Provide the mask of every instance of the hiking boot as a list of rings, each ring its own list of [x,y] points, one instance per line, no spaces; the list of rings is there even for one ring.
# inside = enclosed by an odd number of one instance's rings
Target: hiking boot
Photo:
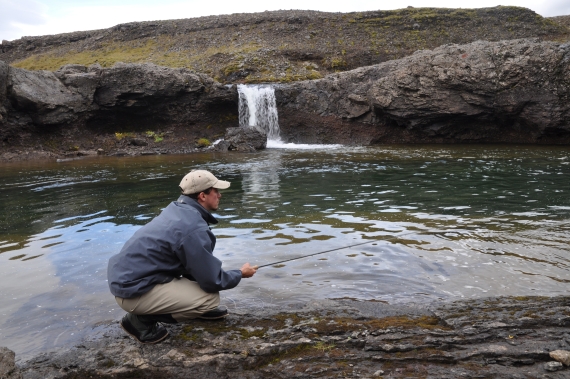
[[[158,322],[170,324],[174,324],[178,323],[172,316],[171,314],[153,314],[151,315],[139,316],[139,320],[140,318],[142,322],[149,323],[152,321],[154,322]]]
[[[168,335],[168,331],[161,325],[155,321],[145,322],[145,316],[138,316],[128,312],[122,319],[120,323],[121,326],[125,331],[139,342],[145,344],[155,344],[165,339]]]
[[[211,320],[224,318],[228,315],[228,311],[226,307],[224,306],[219,306],[215,309],[198,316],[199,319]]]

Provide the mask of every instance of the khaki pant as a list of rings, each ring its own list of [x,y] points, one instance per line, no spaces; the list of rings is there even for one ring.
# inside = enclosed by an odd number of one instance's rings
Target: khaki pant
[[[220,298],[219,293],[208,293],[202,290],[197,283],[184,278],[175,279],[168,283],[155,285],[152,290],[138,297],[130,298],[126,299],[118,297],[115,298],[119,306],[126,311],[137,315],[160,314],[170,314],[177,322],[193,319],[207,312],[216,308],[220,302]]]

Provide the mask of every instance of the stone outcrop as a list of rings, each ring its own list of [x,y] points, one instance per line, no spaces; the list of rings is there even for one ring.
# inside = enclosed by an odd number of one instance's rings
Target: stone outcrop
[[[93,135],[114,134],[131,142],[135,132],[155,131],[163,129],[165,133],[155,140],[162,141],[168,137],[167,127],[178,127],[188,133],[179,135],[171,143],[193,146],[193,138],[199,137],[210,138],[216,134],[223,134],[226,126],[234,126],[237,122],[237,91],[221,85],[205,75],[195,73],[186,69],[173,69],[147,64],[118,64],[111,68],[104,69],[96,65],[88,67],[77,65],[68,65],[55,72],[43,71],[30,71],[14,68],[0,61],[0,142],[4,147],[42,144],[51,138],[55,148],[70,145],[80,144],[83,136],[86,144],[92,143]],[[134,145],[145,145],[141,141],[135,139]],[[85,150],[90,146],[82,146]]]
[[[223,140],[219,142],[214,149],[223,152],[227,151],[248,152],[253,152],[265,149],[267,144],[267,134],[260,131],[256,128],[243,128],[240,127],[236,128],[229,128],[227,129]]]
[[[262,309],[231,309],[228,319],[217,322],[198,320],[176,325],[168,325],[171,337],[158,345],[141,345],[125,335],[116,321],[107,321],[102,335],[91,337],[76,347],[43,354],[21,364],[21,370],[25,379],[59,378],[63,379],[82,378],[213,378],[376,378],[543,378],[559,379],[568,378],[570,368],[555,360],[567,354],[570,347],[570,302],[568,297],[543,298],[517,297],[513,298],[494,298],[425,305],[416,304],[394,305],[377,302],[341,300],[295,305],[286,310],[269,307]]]
[[[444,45],[432,51],[419,51],[408,57],[343,73],[334,74],[320,80],[300,82],[278,87],[276,94],[282,138],[290,142],[373,144],[378,143],[450,143],[473,142],[538,143],[570,144],[570,44],[561,44],[531,40],[513,40],[497,42],[478,41],[467,45]]]

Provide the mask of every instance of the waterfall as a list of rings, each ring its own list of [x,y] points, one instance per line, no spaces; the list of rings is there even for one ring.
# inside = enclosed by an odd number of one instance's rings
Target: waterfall
[[[273,87],[265,86],[245,85],[241,84],[237,86],[239,97],[239,121],[240,127],[255,128],[266,133],[269,140],[280,141],[279,132],[278,116],[274,91]]]

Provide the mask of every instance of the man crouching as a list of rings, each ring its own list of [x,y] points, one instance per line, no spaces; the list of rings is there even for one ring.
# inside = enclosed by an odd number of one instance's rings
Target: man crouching
[[[216,239],[208,225],[219,223],[210,212],[217,210],[221,196],[219,190],[228,188],[230,183],[218,179],[208,171],[196,170],[187,174],[180,183],[182,194],[177,201],[172,202],[155,218],[136,232],[125,244],[119,253],[110,258],[108,266],[108,283],[111,291],[120,307],[128,312],[120,322],[122,328],[139,342],[149,344],[160,342],[168,336],[168,332],[160,323],[175,323],[196,318],[214,319],[227,317],[227,308],[219,306],[220,300],[219,291],[234,288],[244,278],[250,278],[256,273],[257,267],[246,263],[238,270],[223,271],[221,261],[213,255]]]

